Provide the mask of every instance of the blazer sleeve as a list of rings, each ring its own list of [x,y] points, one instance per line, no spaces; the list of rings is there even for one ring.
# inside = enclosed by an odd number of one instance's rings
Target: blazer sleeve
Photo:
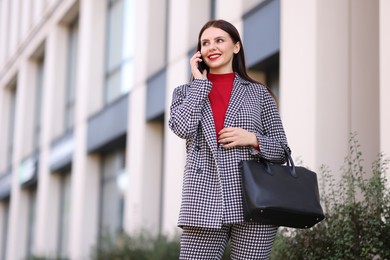
[[[279,112],[277,108],[276,103],[274,99],[267,90],[263,92],[262,101],[261,121],[262,127],[261,126],[262,131],[255,133],[258,140],[260,150],[254,149],[251,149],[251,154],[260,156],[267,160],[284,163],[286,160],[284,151],[283,146],[287,148],[289,152],[291,152],[288,146],[287,140],[280,116]]]
[[[195,79],[189,84],[180,86],[176,88],[173,93],[172,102],[170,108],[170,113],[169,126],[172,131],[178,136],[183,139],[187,139],[196,133],[198,125],[200,121],[202,113],[202,109],[207,99],[212,86],[211,82],[205,79]]]

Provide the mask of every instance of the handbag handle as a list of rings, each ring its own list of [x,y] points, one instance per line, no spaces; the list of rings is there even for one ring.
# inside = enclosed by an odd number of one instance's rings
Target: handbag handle
[[[290,169],[290,173],[292,177],[297,178],[298,178],[298,176],[296,172],[295,165],[291,156],[291,151],[287,145],[281,143],[281,145],[284,151],[288,168]],[[265,168],[265,170],[268,174],[273,175],[272,170],[269,164],[273,162],[266,160],[262,160],[262,162]]]
[[[298,176],[296,172],[295,165],[291,156],[291,151],[286,145],[282,144],[281,145],[285,153],[287,164],[287,165],[290,169],[290,173],[294,178],[298,178]]]

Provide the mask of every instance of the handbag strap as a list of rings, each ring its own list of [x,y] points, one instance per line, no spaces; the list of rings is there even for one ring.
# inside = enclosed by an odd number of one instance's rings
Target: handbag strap
[[[295,165],[291,156],[291,152],[290,148],[286,145],[281,143],[281,145],[284,151],[286,157],[287,165],[290,169],[290,173],[293,177],[298,178],[298,176],[296,172]]]
[[[289,147],[287,145],[280,142],[280,144],[284,151],[286,159],[287,164],[286,167],[288,167],[290,170],[291,177],[298,178],[298,174],[297,176],[295,165],[291,156],[291,151]],[[265,170],[268,174],[273,175],[273,173],[270,164],[277,163],[275,164],[280,164],[280,161],[272,161],[262,158],[261,162],[262,162],[265,168]]]

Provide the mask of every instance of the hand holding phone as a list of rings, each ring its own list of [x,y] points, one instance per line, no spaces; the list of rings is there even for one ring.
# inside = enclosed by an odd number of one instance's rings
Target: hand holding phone
[[[194,79],[207,79],[207,71],[206,66],[202,58],[200,51],[197,51],[193,56],[190,61],[192,76],[193,74]]]

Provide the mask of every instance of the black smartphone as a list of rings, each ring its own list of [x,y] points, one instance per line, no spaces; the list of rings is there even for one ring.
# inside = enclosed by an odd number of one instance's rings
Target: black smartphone
[[[198,68],[201,73],[204,73],[202,72],[206,69],[207,71],[207,67],[205,63],[204,62],[203,60],[202,62],[198,62]]]

